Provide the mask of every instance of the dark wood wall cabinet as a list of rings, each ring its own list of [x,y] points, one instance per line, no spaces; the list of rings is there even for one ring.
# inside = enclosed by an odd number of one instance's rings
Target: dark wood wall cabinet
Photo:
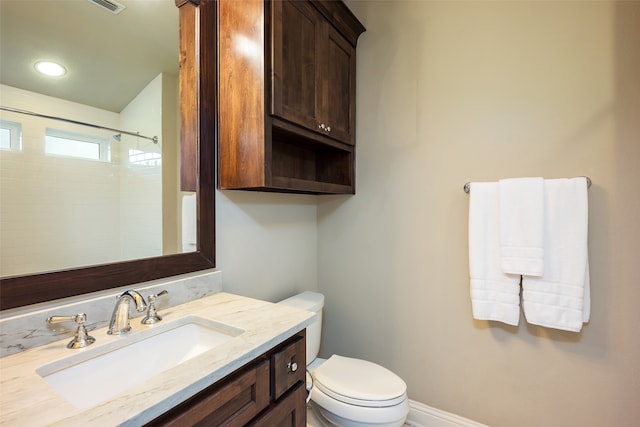
[[[342,1],[310,0],[218,0],[218,118],[219,188],[322,194],[355,194],[355,135],[356,47],[358,36],[366,30]]]
[[[287,340],[223,379],[214,384],[152,421],[146,426],[174,426],[178,427],[193,426],[255,426],[306,427],[306,390],[305,386],[306,374],[306,331],[304,330]]]

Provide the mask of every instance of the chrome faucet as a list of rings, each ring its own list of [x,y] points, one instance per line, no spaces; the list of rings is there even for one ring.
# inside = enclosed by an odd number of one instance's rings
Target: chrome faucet
[[[109,328],[107,332],[109,335],[116,334],[120,335],[130,331],[130,301],[133,301],[138,312],[142,312],[147,308],[147,304],[141,294],[134,290],[127,290],[121,295],[117,297],[117,301],[109,324]]]

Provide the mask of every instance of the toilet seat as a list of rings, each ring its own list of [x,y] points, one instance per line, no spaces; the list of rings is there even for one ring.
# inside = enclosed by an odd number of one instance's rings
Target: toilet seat
[[[406,384],[397,375],[383,367],[368,361],[334,355],[313,371],[314,386],[325,395],[345,404],[371,408],[383,408],[399,405],[407,399],[406,392]]]

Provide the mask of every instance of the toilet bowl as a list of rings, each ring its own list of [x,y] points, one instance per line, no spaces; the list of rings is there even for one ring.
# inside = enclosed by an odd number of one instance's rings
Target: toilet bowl
[[[310,397],[312,407],[324,424],[342,427],[364,427],[368,426],[387,427],[399,427],[403,425],[409,411],[409,405],[404,381],[388,369],[369,361],[333,355],[326,360],[316,358],[319,350],[321,333],[322,311],[324,304],[324,295],[313,292],[304,292],[280,302],[282,304],[318,313],[316,321],[307,327],[307,367],[313,379]]]

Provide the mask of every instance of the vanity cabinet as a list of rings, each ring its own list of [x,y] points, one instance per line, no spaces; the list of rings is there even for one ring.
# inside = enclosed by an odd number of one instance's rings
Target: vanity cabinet
[[[304,330],[275,347],[223,379],[206,388],[199,393],[152,421],[146,426],[246,426],[281,426],[302,427],[306,426],[306,390],[305,386],[306,372],[306,332]]]
[[[219,0],[218,5],[219,64],[218,113],[219,188],[324,194],[355,194],[355,131],[356,43],[364,28],[342,1],[310,0],[279,0],[275,1],[253,0]]]

